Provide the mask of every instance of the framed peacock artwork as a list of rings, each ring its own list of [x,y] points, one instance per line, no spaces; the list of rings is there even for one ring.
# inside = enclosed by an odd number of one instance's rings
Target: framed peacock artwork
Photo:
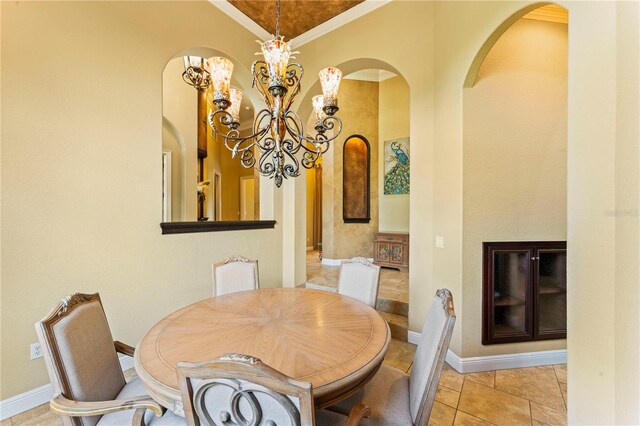
[[[409,137],[385,141],[384,144],[384,195],[390,195],[410,194],[410,160]]]

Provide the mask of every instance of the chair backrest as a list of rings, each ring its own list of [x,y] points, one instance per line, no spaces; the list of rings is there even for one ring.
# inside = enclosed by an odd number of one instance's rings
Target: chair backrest
[[[208,362],[192,363],[180,362],[177,367],[178,379],[187,423],[194,426],[219,424],[254,425],[314,425],[314,407],[311,383],[293,379],[270,367],[257,358],[240,354],[227,354]]]
[[[212,264],[213,295],[218,296],[234,292],[259,289],[258,260],[251,260],[241,256],[233,256],[220,263]]]
[[[380,266],[373,264],[363,257],[355,257],[341,264],[338,288],[338,293],[344,295],[357,299],[375,308],[377,299],[380,277]]]
[[[51,381],[54,388],[54,394],[61,394],[66,398],[77,401],[97,401],[114,400],[125,384],[125,379],[119,362],[111,332],[98,294],[86,294],[76,293],[62,299],[56,307],[42,320],[35,325]],[[94,426],[101,416],[87,417],[65,418],[66,421],[77,425]]]
[[[427,425],[435,397],[446,355],[448,350],[455,321],[455,314],[451,292],[447,289],[439,289],[436,293],[423,328],[420,341],[414,357],[414,361],[410,377],[410,410],[414,425]]]

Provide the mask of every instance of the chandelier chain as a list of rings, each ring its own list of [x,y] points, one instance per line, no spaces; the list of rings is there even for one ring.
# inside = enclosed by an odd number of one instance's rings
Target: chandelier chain
[[[277,40],[278,39],[280,34],[280,0],[276,0],[276,32],[275,36]]]

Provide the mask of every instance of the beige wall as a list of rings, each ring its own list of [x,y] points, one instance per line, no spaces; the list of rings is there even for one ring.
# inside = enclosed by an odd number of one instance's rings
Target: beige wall
[[[351,80],[343,80],[340,87],[339,115],[343,122],[342,132],[332,145],[332,167],[323,169],[323,257],[331,259],[343,259],[358,256],[373,257],[373,237],[378,228],[378,89],[378,82]],[[367,223],[343,223],[343,145],[351,135],[360,135],[366,138],[370,146],[370,203],[371,221]],[[329,197],[333,198],[331,203],[325,202]]]
[[[463,306],[462,339],[462,356],[474,356],[523,351],[532,351],[566,348],[565,340],[486,346],[481,345],[482,303],[482,243],[492,241],[533,241],[566,240],[567,132],[567,25],[524,19],[520,19],[500,37],[481,65],[475,86],[464,91],[463,165]]]
[[[379,231],[409,232],[409,194],[403,195],[384,195],[384,142],[389,140],[407,137],[410,131],[409,87],[404,79],[399,76],[379,82],[379,142],[378,153],[379,163],[378,167],[379,219]],[[420,185],[417,185],[416,190],[420,191]],[[419,163],[415,164],[419,168]]]
[[[619,66],[617,72],[617,98],[616,113],[620,118],[616,123],[617,140],[616,145],[616,208],[618,212],[616,220],[616,280],[620,282],[616,287],[616,301],[621,304],[617,307],[615,320],[616,324],[616,395],[626,395],[626,398],[616,398],[616,422],[623,424],[640,424],[640,415],[637,402],[640,401],[640,355],[638,351],[640,347],[640,329],[636,320],[640,315],[640,240],[640,229],[638,218],[640,207],[640,174],[637,167],[640,162],[640,107],[639,103],[640,81],[640,31],[638,25],[640,7],[638,2],[620,2],[617,9],[617,32],[620,45],[617,51],[617,59]]]
[[[0,398],[4,399],[48,383],[43,359],[29,361],[29,345],[37,341],[33,324],[46,315],[61,297],[76,291],[101,293],[114,336],[134,346],[148,329],[162,317],[184,305],[211,295],[210,264],[237,252],[260,260],[261,285],[272,288],[282,283],[280,224],[275,230],[169,235],[160,235],[161,207],[162,71],[171,56],[190,46],[209,46],[227,50],[247,63],[236,62],[236,73],[245,88],[249,86],[248,63],[254,59],[255,37],[206,2],[1,2],[2,121],[1,343],[2,370]],[[34,116],[34,98],[42,110]],[[281,224],[281,209],[275,209],[275,217]],[[38,172],[25,173],[25,166]]]

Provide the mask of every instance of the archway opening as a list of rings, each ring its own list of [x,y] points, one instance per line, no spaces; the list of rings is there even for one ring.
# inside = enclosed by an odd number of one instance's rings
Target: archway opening
[[[208,115],[215,108],[212,103],[212,87],[199,90],[184,81],[183,75],[185,71],[184,56],[188,55],[209,58],[215,56],[228,56],[215,49],[200,47],[182,50],[168,61],[163,71],[162,81],[163,87],[163,200],[172,200],[163,204],[163,221],[223,221],[256,220],[260,218],[260,178],[257,170],[243,168],[239,161],[227,149],[223,149],[224,141],[220,134],[213,131],[209,126]],[[239,109],[240,124],[239,133],[250,134],[255,110],[251,92],[242,97]],[[234,73],[231,84],[244,92],[245,87],[251,87],[244,81],[246,71],[237,64],[238,74]],[[179,150],[175,140],[182,141]],[[171,172],[171,178],[164,177]]]
[[[307,287],[337,289],[341,261],[358,256],[366,257],[382,267],[377,308],[389,316],[393,337],[406,342],[409,295],[408,255],[409,251],[409,196],[410,141],[409,86],[396,68],[384,62],[373,59],[355,59],[337,65],[344,73],[339,92],[339,115],[343,122],[342,133],[323,156],[321,168],[307,172]],[[307,105],[320,88],[317,81],[300,104],[300,117],[309,118],[307,128],[313,129],[313,116]],[[357,155],[348,148],[355,134],[368,145],[368,155]],[[368,163],[368,176],[363,180],[359,179],[367,168],[364,162]],[[320,246],[315,244],[320,229]],[[357,209],[358,219],[352,216]],[[363,205],[358,211],[356,204]]]

